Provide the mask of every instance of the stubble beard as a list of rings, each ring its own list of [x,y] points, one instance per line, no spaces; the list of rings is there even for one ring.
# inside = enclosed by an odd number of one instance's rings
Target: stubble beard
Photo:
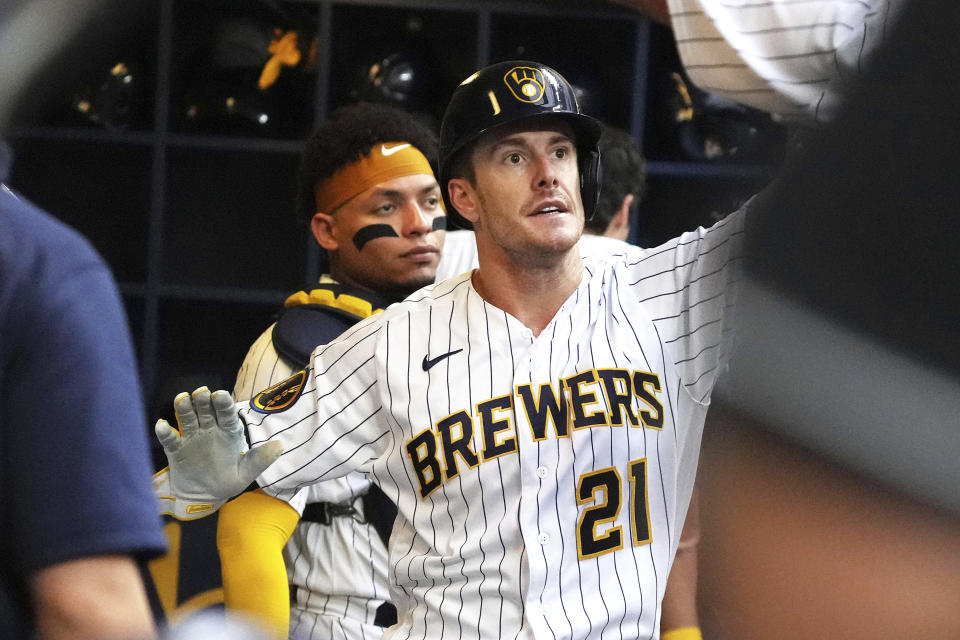
[[[546,268],[554,265],[574,247],[583,231],[583,222],[581,217],[580,222],[579,233],[575,233],[572,238],[565,237],[556,239],[552,242],[545,242],[541,239],[530,238],[525,235],[518,234],[516,229],[505,228],[510,225],[485,225],[480,221],[474,222],[475,230],[486,232],[500,249],[505,254],[517,265],[527,268]],[[479,202],[484,211],[488,211],[486,199],[479,193]]]

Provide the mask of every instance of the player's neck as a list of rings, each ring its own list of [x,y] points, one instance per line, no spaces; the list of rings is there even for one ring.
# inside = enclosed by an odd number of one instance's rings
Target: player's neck
[[[485,260],[483,254],[479,255],[480,267],[473,272],[472,281],[473,287],[484,300],[516,318],[537,335],[549,324],[563,303],[579,285],[583,276],[583,265],[578,249],[574,246],[553,264],[532,266],[507,260]]]
[[[373,300],[378,300],[385,303],[394,303],[402,300],[411,293],[421,287],[420,285],[404,288],[395,286],[385,283],[380,283],[379,287],[375,288],[364,283],[342,270],[332,266],[328,275],[333,281],[342,285],[346,285],[366,294],[366,298]]]

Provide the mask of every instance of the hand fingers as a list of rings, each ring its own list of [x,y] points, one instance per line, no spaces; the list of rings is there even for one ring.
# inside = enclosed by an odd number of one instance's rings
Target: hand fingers
[[[277,441],[270,441],[262,445],[252,449],[244,454],[240,461],[240,473],[246,483],[248,484],[253,481],[283,453],[283,446],[281,442]]]
[[[192,403],[190,393],[182,392],[174,398],[174,405],[177,422],[182,436],[186,437],[199,429],[196,413]]]
[[[238,415],[236,406],[230,393],[223,390],[219,390],[210,395],[211,403],[216,415],[216,419],[221,429],[229,433],[238,433],[242,432],[243,427]]]
[[[166,420],[160,419],[155,423],[155,434],[164,449],[166,453],[172,453],[178,449],[180,445],[180,436],[169,424]]]
[[[216,419],[210,400],[211,394],[207,386],[202,386],[193,391],[191,395],[192,400],[196,413],[198,423],[200,430],[209,429],[214,429],[217,425]]]

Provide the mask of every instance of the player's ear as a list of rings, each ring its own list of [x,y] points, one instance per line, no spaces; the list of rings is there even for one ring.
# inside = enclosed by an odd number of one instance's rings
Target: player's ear
[[[311,230],[318,244],[323,248],[329,251],[334,251],[338,249],[338,242],[334,233],[335,224],[335,220],[333,216],[329,214],[321,212],[316,212],[311,220]]]
[[[625,241],[629,234],[630,208],[634,199],[633,194],[627,194],[624,198],[619,208],[610,221],[604,233],[605,236],[620,239]]]
[[[479,200],[476,192],[468,180],[464,178],[454,178],[449,180],[448,185],[448,195],[451,205],[465,218],[472,223],[476,223],[479,216]]]

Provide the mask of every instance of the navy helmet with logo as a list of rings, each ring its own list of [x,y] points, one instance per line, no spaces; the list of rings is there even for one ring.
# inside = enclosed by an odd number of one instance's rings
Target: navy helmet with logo
[[[476,72],[463,81],[455,91],[448,105],[442,120],[440,138],[439,180],[443,194],[447,198],[447,185],[454,160],[460,152],[493,128],[525,119],[558,116],[566,120],[574,131],[579,160],[581,195],[586,217],[590,218],[595,210],[600,188],[600,155],[598,143],[601,133],[601,125],[597,120],[582,113],[573,89],[569,82],[555,70],[543,64],[527,61],[507,61],[494,64]]]

